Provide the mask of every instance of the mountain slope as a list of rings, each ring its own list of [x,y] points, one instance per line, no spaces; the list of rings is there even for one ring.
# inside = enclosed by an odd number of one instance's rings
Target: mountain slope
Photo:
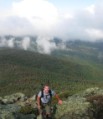
[[[67,41],[66,44],[66,48],[61,50],[59,49],[53,51],[52,54],[57,56],[66,58],[70,59],[68,58],[77,59],[74,61],[79,60],[77,61],[81,60],[80,61],[84,60],[91,63],[102,64],[103,67],[103,50],[102,45],[103,47],[103,42],[101,41],[96,42],[82,41],[76,40],[78,41]]]
[[[92,85],[96,85],[100,86],[102,85],[101,81],[103,76],[103,70],[98,69],[98,68],[83,64],[84,65],[78,64],[75,62],[65,60],[50,56],[51,55],[45,55],[28,51],[21,50],[17,49],[11,49],[3,48],[1,49],[0,50],[0,94],[3,95],[14,93],[18,91],[21,91],[27,94],[27,95],[31,95],[38,90],[41,83],[45,83],[50,82],[51,86],[51,87],[55,87],[56,91],[66,91],[68,87],[70,90],[70,93],[76,91],[89,87]],[[99,82],[97,80],[98,78]]]

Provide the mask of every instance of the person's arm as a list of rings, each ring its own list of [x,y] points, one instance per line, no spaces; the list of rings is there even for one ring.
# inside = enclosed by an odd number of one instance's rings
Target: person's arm
[[[41,97],[37,96],[37,105],[40,106],[40,98]]]
[[[62,104],[62,101],[56,93],[55,96],[58,101],[58,104]]]
[[[39,109],[41,107],[40,102],[40,96],[37,96],[37,103]]]
[[[41,107],[41,91],[40,91],[37,96],[37,104],[39,110]]]

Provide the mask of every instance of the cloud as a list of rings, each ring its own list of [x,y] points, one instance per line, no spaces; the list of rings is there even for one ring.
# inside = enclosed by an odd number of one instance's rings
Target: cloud
[[[36,30],[40,33],[43,32],[43,33],[46,32],[52,28],[52,26],[56,24],[58,17],[58,11],[57,9],[53,4],[46,0],[22,0],[21,2],[15,3],[17,2],[13,3],[13,14],[22,18],[24,18],[28,19],[33,26],[37,28]]]
[[[7,45],[8,47],[13,48],[14,46],[14,38],[10,38],[12,39],[8,40]]]
[[[4,47],[7,46],[7,40],[5,38],[1,38],[0,41],[0,47]]]
[[[52,3],[47,0],[22,0],[18,2],[13,2],[11,10],[9,10],[6,15],[4,12],[4,16],[2,12],[0,15],[2,16],[0,19],[0,34],[6,35],[4,34],[19,35],[28,35],[26,34],[41,36],[41,35],[54,36],[60,34],[58,30],[60,29],[56,27],[61,25],[60,24],[63,22],[63,19],[68,19],[72,16],[68,14],[67,13],[63,15],[64,14],[59,13],[59,11]]]
[[[0,38],[0,47],[8,47],[13,48],[14,46],[14,38],[10,38],[8,41],[5,37],[1,37],[3,38]]]
[[[89,40],[93,40],[91,41],[95,40],[93,41],[100,39],[100,38],[103,39],[103,34],[102,36],[103,30],[103,15],[101,11],[103,11],[103,2],[100,1],[96,2],[96,3],[89,6],[88,6],[82,10],[78,12],[79,11],[75,12],[75,27],[73,29],[74,34],[75,32],[76,37],[81,38],[79,39]],[[76,34],[77,33],[79,34]]]
[[[90,6],[85,9],[90,13],[94,15],[95,13],[95,5],[94,4]]]
[[[7,47],[12,48],[16,47],[19,48],[26,50],[30,47],[31,43],[31,39],[28,37],[18,37],[20,38],[12,37],[8,38],[10,37],[6,38],[8,37],[0,37],[0,47]],[[18,39],[19,39],[19,40],[18,41]]]
[[[41,53],[50,54],[52,50],[56,49],[57,47],[55,43],[55,42],[52,41],[52,38],[45,36],[46,37],[41,37],[39,36],[36,41],[37,45],[38,50],[37,48],[37,50]]]
[[[0,35],[4,35],[8,34],[13,35],[23,35],[21,36],[29,35],[38,36],[38,42],[37,42],[40,46],[40,42],[45,46],[42,46],[46,49],[48,48],[42,43],[45,42],[47,40],[47,42],[46,42],[50,48],[51,49],[52,49],[50,43],[55,47],[55,45],[47,39],[49,38],[51,39],[51,38],[56,36],[63,39],[63,40],[74,39],[91,40],[95,40],[103,37],[102,32],[103,34],[103,15],[101,11],[103,11],[103,2],[100,0],[101,1],[97,1],[89,6],[86,7],[79,10],[74,11],[74,13],[73,14],[69,14],[73,12],[67,11],[65,12],[67,13],[60,12],[58,8],[52,3],[48,0],[20,0],[22,1],[14,2],[12,4],[12,8],[8,9],[10,10],[5,10],[4,12],[0,13]],[[46,40],[44,40],[44,35],[45,37]]]
[[[7,17],[3,18],[5,19],[0,19],[0,35],[12,35],[17,36],[31,34],[35,33],[33,32],[35,29],[29,21],[25,18],[21,18],[17,16],[11,16]]]
[[[93,39],[102,39],[103,37],[103,31],[98,29],[86,29],[86,31],[91,38],[91,39],[95,40]]]
[[[29,37],[24,37],[21,42],[21,47],[25,50],[27,50],[30,46],[31,41]]]

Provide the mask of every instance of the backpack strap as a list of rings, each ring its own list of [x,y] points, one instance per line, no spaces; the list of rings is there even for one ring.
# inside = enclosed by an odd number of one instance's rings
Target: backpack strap
[[[41,91],[41,98],[44,97],[43,88]]]
[[[52,99],[52,92],[50,88],[49,93],[49,94]]]

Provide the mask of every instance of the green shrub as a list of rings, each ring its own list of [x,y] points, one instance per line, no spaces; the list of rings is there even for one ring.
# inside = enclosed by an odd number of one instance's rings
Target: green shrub
[[[60,93],[59,96],[60,97],[64,99],[65,99],[69,98],[67,97],[70,96],[70,92],[69,91],[65,91],[65,92]]]
[[[94,95],[96,96],[91,96],[87,98],[87,102],[88,101],[92,104],[95,118],[98,119],[103,119],[103,95]]]
[[[30,107],[32,106],[27,105],[22,107],[21,108],[19,112],[23,114],[31,114],[35,112],[34,108]]]

